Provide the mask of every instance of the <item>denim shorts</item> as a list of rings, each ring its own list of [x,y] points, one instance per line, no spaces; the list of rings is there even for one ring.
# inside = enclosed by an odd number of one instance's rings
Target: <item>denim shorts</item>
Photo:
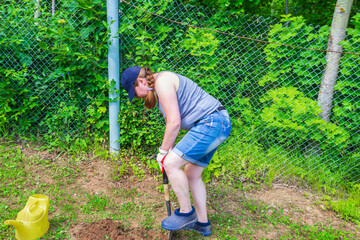
[[[225,141],[229,135],[231,130],[231,124],[229,115],[226,110],[222,110],[211,114],[203,118],[192,127],[187,133],[176,145],[172,150],[175,153],[182,158],[194,164],[204,167],[208,165],[211,159],[219,145]]]

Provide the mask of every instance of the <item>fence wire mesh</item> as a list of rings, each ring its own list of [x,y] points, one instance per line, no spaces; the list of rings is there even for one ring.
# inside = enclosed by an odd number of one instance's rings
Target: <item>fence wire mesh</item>
[[[1,99],[3,114],[1,123],[6,133],[27,136],[35,136],[39,139],[55,139],[66,135],[68,139],[75,138],[87,128],[89,127],[89,123],[82,120],[91,115],[92,101],[97,103],[100,98],[105,98],[101,91],[96,92],[88,86],[93,82],[87,78],[86,63],[90,66],[96,61],[96,68],[92,72],[92,77],[101,85],[106,84],[107,65],[106,58],[95,59],[100,48],[89,44],[95,42],[92,35],[97,29],[99,25],[106,29],[102,22],[106,17],[106,10],[102,11],[89,4],[89,10],[79,1],[58,0],[54,1],[29,0],[21,1],[11,0],[4,2],[0,8],[1,12],[1,31],[0,62],[2,86]],[[94,21],[99,21],[95,26]],[[100,15],[102,20],[97,19]]]
[[[334,104],[330,123],[320,119],[319,93],[328,54],[328,62],[339,53],[326,51],[331,27],[311,26],[291,18],[285,21],[242,14],[235,17],[227,17],[228,13],[218,13],[213,10],[184,5],[176,2],[153,4],[136,1],[121,1],[121,37],[122,69],[136,64],[151,67],[157,72],[164,70],[173,71],[191,78],[204,89],[217,98],[227,107],[232,119],[233,129],[230,138],[219,150],[213,161],[231,160],[242,169],[250,169],[255,166],[264,173],[280,176],[303,169],[310,173],[322,173],[337,181],[344,178],[351,181],[357,181],[359,172],[358,123],[359,115],[358,94],[351,93],[358,85],[360,76],[357,66],[359,62],[358,45],[352,39],[354,35],[348,37],[344,52],[351,52],[342,55],[339,73],[332,98],[324,100]],[[161,119],[160,113],[148,112],[153,119]],[[163,131],[156,134],[162,136]],[[239,178],[244,173],[240,171]]]
[[[303,175],[310,172],[315,176],[320,174],[328,177],[327,181],[337,184],[343,181],[358,182],[360,171],[359,150],[360,108],[358,91],[360,87],[359,54],[360,47],[356,30],[350,28],[343,44],[345,54],[341,55],[338,74],[333,88],[323,85],[329,94],[324,97],[319,95],[327,64],[335,54],[326,52],[330,31],[330,26],[312,26],[297,18],[290,18],[282,20],[239,14],[235,17],[228,13],[182,4],[176,1],[153,1],[120,1],[120,36],[121,70],[134,65],[149,66],[156,72],[167,70],[187,76],[212,95],[220,100],[227,109],[232,119],[232,134],[214,157],[212,169],[217,171],[217,164],[223,161],[233,162],[234,168],[239,168],[239,178],[253,169],[267,175],[285,176],[292,173]],[[104,114],[104,90],[108,86],[94,89],[90,86],[106,85],[106,58],[96,52],[103,44],[89,45],[90,40],[97,41],[94,32],[106,31],[98,25],[92,25],[92,21],[105,21],[104,9],[95,4],[91,11],[98,11],[92,15],[77,1],[64,0],[58,1],[13,1],[3,4],[1,17],[2,29],[0,36],[4,39],[0,48],[0,72],[4,89],[1,95],[3,113],[0,120],[8,133],[20,131],[24,134],[72,134],[73,139],[91,133],[92,129],[100,130],[107,135],[107,121],[96,114]],[[159,111],[145,111],[146,125],[155,139],[162,140],[164,123]],[[321,119],[322,111],[318,103],[321,97],[331,104],[332,109],[329,123]],[[126,93],[122,90],[120,124],[123,118],[130,118],[126,101]],[[145,141],[127,128],[122,127],[122,136],[127,135],[144,145]],[[63,38],[62,45],[53,45],[59,37],[51,37],[51,28]],[[5,112],[10,105],[19,108],[10,118]],[[79,53],[75,56],[70,54],[75,48]],[[27,118],[19,124],[18,118]],[[46,34],[40,30],[47,26]],[[35,18],[38,9],[42,13]],[[11,105],[6,99],[14,99]],[[90,79],[87,71],[93,74]]]

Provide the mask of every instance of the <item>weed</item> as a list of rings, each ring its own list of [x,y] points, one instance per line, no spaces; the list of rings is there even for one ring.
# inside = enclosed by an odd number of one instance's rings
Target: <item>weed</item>
[[[129,190],[124,188],[119,188],[121,189],[113,189],[113,193],[117,196],[123,197],[121,198],[124,200],[129,199],[133,201],[135,196],[137,192],[136,188],[133,188]]]
[[[143,214],[143,216],[145,219],[140,223],[142,227],[146,230],[152,229],[154,224],[154,217],[152,211],[155,210],[151,207],[147,209],[146,210]]]
[[[110,200],[107,196],[94,194],[96,195],[88,195],[86,196],[87,200],[87,202],[83,207],[83,212],[88,214],[92,212],[95,212],[104,211],[109,204],[110,206]]]

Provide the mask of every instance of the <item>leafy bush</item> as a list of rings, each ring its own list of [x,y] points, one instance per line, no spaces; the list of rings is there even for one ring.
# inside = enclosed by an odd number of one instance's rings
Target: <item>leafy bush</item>
[[[317,28],[305,24],[304,20],[300,17],[285,16],[280,24],[275,24],[269,35],[270,42],[265,49],[270,70],[258,83],[268,89],[267,97],[262,98],[262,102],[271,104],[271,106],[264,105],[262,117],[271,130],[276,130],[268,135],[267,140],[275,136],[276,141],[288,144],[291,148],[312,149],[325,156],[329,156],[327,161],[330,165],[340,167],[338,161],[347,166],[349,171],[348,177],[353,178],[358,168],[353,160],[353,154],[358,155],[360,142],[358,137],[359,113],[359,97],[353,90],[359,89],[358,81],[359,77],[358,72],[353,70],[359,59],[359,55],[344,54],[334,94],[333,112],[330,123],[326,123],[317,117],[320,113],[317,104],[317,97],[322,75],[326,62],[325,53],[315,51],[310,49],[326,49],[327,40],[329,36],[329,26]],[[345,52],[358,52],[358,29],[349,28],[347,39],[343,43]],[[278,43],[309,48],[304,50],[299,48],[280,46],[274,43]],[[354,17],[355,24],[359,19],[358,15]],[[330,151],[318,152],[317,148]],[[286,89],[287,93],[280,93]]]
[[[35,1],[23,1],[21,8],[12,7],[18,3],[14,0],[0,6],[1,15],[4,16],[5,27],[1,33],[2,37],[0,51],[8,54],[0,57],[0,86],[2,90],[0,96],[0,108],[4,110],[0,114],[0,131],[5,134],[20,135],[24,137],[28,137],[40,135],[42,139],[60,148],[64,142],[68,148],[76,138],[82,137],[95,142],[106,142],[109,129],[108,110],[108,89],[110,88],[107,77],[107,56],[109,32],[106,21],[106,6],[100,0],[88,1],[79,0],[73,1],[61,1],[57,3],[60,9],[52,16],[46,4],[41,5],[39,9],[41,13],[38,18],[34,18],[34,9],[38,9]],[[154,138],[142,122],[138,122],[138,127],[131,126],[125,123],[131,121],[134,108],[121,107],[122,131],[126,132],[135,129],[141,140]],[[139,146],[139,141],[134,141],[132,137],[125,137],[124,133],[120,141],[123,147]],[[25,31],[18,30],[24,25],[28,26]],[[143,112],[142,107],[136,107],[137,111]]]
[[[271,141],[275,144],[278,143],[290,146],[300,146],[311,139],[315,141],[320,148],[324,150],[330,148],[333,150],[337,148],[341,149],[346,148],[347,142],[350,137],[348,133],[340,127],[335,124],[329,122],[329,123],[319,117],[321,110],[316,101],[305,97],[303,93],[292,87],[284,87],[276,89],[270,90],[266,96],[260,99],[261,102],[268,103],[260,116],[265,124],[265,126],[273,137]]]

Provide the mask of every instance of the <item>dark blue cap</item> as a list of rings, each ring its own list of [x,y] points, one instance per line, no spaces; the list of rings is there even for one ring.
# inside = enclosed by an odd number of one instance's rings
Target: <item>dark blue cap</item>
[[[135,95],[135,90],[133,85],[135,82],[140,72],[141,68],[142,67],[136,66],[132,66],[134,67],[130,67],[124,70],[121,77],[121,84],[124,89],[128,92],[129,99],[130,103],[133,99]]]

